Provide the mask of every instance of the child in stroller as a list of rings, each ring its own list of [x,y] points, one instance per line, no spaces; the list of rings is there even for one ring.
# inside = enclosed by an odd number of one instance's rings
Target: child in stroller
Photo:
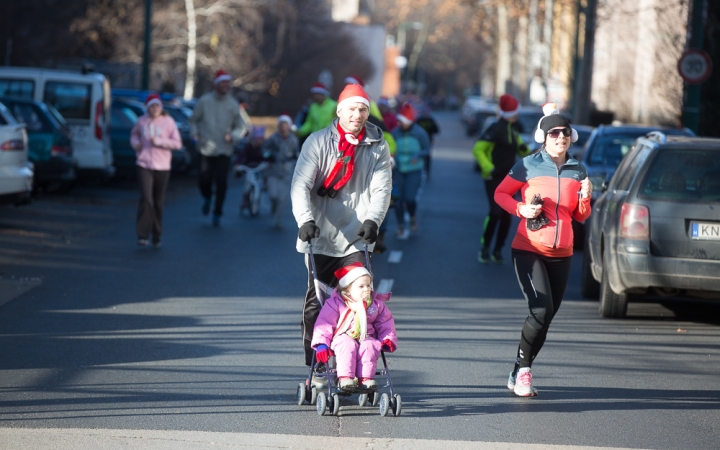
[[[335,355],[338,385],[341,390],[351,390],[358,387],[365,390],[379,389],[374,377],[381,352],[393,352],[397,347],[397,338],[393,315],[384,303],[390,299],[390,294],[379,294],[371,291],[372,281],[371,274],[361,263],[357,262],[341,268],[335,274],[339,281],[339,285],[324,304],[317,319],[313,333],[312,347],[316,350],[316,359],[322,363],[327,363],[331,355]]]

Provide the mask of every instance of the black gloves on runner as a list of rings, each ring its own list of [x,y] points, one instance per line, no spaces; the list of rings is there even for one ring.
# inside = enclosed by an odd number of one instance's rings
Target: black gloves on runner
[[[375,243],[377,239],[378,235],[378,225],[374,221],[370,220],[365,220],[362,225],[358,234],[362,239],[363,243],[369,245]]]
[[[318,238],[320,235],[320,229],[316,226],[315,221],[311,220],[302,225],[299,230],[298,234],[299,240],[306,242],[310,242],[314,238]]]

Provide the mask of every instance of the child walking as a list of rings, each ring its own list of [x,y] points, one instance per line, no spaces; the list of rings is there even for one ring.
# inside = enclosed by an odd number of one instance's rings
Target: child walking
[[[393,316],[384,303],[389,300],[391,294],[379,294],[372,291],[372,278],[370,273],[359,261],[337,270],[335,274],[339,281],[338,286],[322,307],[314,328],[312,346],[316,351],[316,360],[325,364],[333,353],[336,357],[338,384],[341,389],[349,389],[356,386],[356,377],[360,386],[367,389],[376,389],[378,385],[374,378],[380,351],[393,352],[397,347],[397,339]]]

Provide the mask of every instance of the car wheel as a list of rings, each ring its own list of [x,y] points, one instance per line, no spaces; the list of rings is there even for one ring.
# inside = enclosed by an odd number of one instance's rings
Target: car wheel
[[[600,300],[599,311],[601,316],[605,318],[622,318],[626,316],[627,312],[627,308],[628,298],[627,294],[616,294],[610,287],[608,279],[608,268],[604,259],[603,264],[603,269],[600,287]]]
[[[586,244],[583,253],[581,279],[581,294],[584,298],[593,299],[598,299],[600,291],[600,284],[593,278],[591,267],[591,259],[589,245]]]

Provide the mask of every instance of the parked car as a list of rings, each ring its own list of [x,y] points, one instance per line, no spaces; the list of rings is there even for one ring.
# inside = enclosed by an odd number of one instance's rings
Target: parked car
[[[189,118],[192,114],[192,110],[184,106],[172,103],[164,103],[164,109],[175,121],[179,131],[183,146],[180,151],[174,152],[174,166],[175,170],[184,172],[192,168],[199,168],[199,156],[194,139],[190,132],[190,125]]]
[[[136,152],[132,147],[130,141],[131,131],[138,118],[138,112],[144,113],[144,105],[138,102],[113,99],[110,112],[111,121],[110,132],[114,163],[119,177],[128,177],[133,178],[136,174]],[[129,105],[128,101],[134,103]]]
[[[145,113],[145,107],[144,103],[133,98],[113,97],[111,109],[111,118],[112,122],[111,131],[114,157],[117,158],[116,165],[119,172],[125,176],[135,176],[136,154],[129,141],[132,128],[139,117]],[[191,161],[190,155],[184,146],[180,150],[172,151],[172,171],[177,172],[184,172],[189,169]],[[171,107],[163,107],[175,120],[177,126],[178,120],[174,114],[184,115]],[[189,137],[189,122],[186,133]],[[178,125],[180,133],[182,139],[182,131]]]
[[[486,98],[481,96],[468,96],[465,100],[460,111],[460,118],[462,123],[467,124],[473,119],[476,111],[483,109],[490,109],[495,111],[496,105],[495,100]]]
[[[600,297],[600,314],[604,317],[625,317],[628,303],[646,294],[655,294],[663,296],[691,296],[720,299],[720,168],[720,139],[709,139],[682,137],[668,137],[660,132],[653,132],[639,139],[624,158],[603,194],[595,203],[595,210],[590,219],[588,242],[583,261],[582,289],[585,295],[596,288]]]
[[[31,198],[33,183],[33,175],[32,164],[28,164],[28,140],[25,125],[17,122],[5,105],[0,102],[0,204],[6,204],[11,203],[17,205],[28,203]]]
[[[25,123],[28,137],[28,157],[34,166],[34,178],[35,186],[45,189],[67,189],[73,185],[77,176],[77,162],[73,155],[72,135],[67,124],[59,113],[50,106],[38,101],[18,98],[0,97],[0,102],[4,104],[13,115],[17,121]]]
[[[577,159],[586,167],[589,178],[593,185],[593,203],[601,195],[603,183],[607,183],[613,175],[615,170],[634,143],[637,138],[644,136],[653,131],[660,131],[666,135],[689,136],[695,136],[689,129],[676,129],[658,126],[638,125],[601,125],[593,130],[584,147],[574,144],[574,147],[580,147],[578,151],[570,150],[571,155]],[[573,222],[573,227],[575,239],[575,248],[581,250],[584,246],[586,232],[584,224]]]
[[[110,124],[110,84],[106,77],[99,73],[84,73],[49,69],[6,67],[0,67],[0,96],[9,97],[19,97],[42,102],[54,107],[68,123],[72,133],[74,156],[77,161],[78,173],[83,178],[106,179],[111,177],[115,172],[108,128]]]

